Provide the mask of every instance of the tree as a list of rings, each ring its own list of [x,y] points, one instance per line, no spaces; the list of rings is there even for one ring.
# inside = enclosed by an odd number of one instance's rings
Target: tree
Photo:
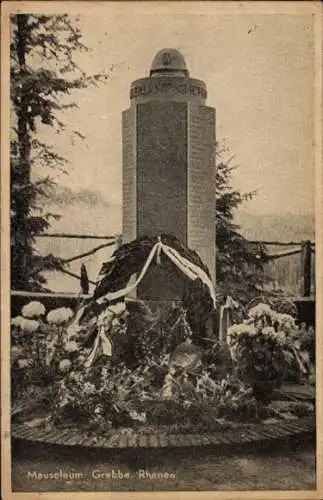
[[[231,164],[233,157],[226,160],[222,160],[224,151],[219,151],[218,156],[220,160],[216,172],[216,242],[217,246],[216,265],[217,294],[221,302],[228,295],[232,295],[244,304],[263,291],[263,285],[266,279],[264,271],[264,265],[267,260],[266,248],[261,244],[251,244],[242,236],[239,226],[234,223],[235,210],[241,205],[254,197],[257,192],[241,193],[231,186],[232,175],[235,168]]]
[[[45,166],[56,169],[64,166],[66,159],[57,154],[51,146],[38,140],[37,131],[40,125],[53,127],[58,133],[66,129],[59,114],[70,107],[78,107],[75,103],[62,103],[61,98],[70,94],[73,90],[85,88],[89,85],[97,84],[107,79],[107,75],[98,74],[89,76],[75,63],[75,55],[82,51],[90,50],[82,43],[82,36],[76,20],[72,21],[67,15],[54,15],[50,16],[25,14],[19,14],[11,17],[11,95],[12,111],[11,152],[11,283],[12,289],[29,290],[41,290],[45,282],[40,272],[45,270],[59,268],[62,262],[51,255],[44,257],[38,255],[34,247],[35,238],[50,226],[51,218],[58,215],[46,212],[39,204],[40,197],[48,196],[48,191],[55,185],[50,175],[45,175],[36,181],[32,179],[32,168]],[[78,131],[72,131],[73,134],[83,137]]]

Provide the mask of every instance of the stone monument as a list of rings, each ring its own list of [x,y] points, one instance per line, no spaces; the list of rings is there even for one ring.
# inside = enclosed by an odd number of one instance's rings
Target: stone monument
[[[213,282],[215,278],[215,109],[205,105],[207,95],[206,86],[203,81],[190,77],[183,55],[176,49],[163,49],[157,53],[152,62],[149,76],[133,81],[130,90],[130,108],[123,112],[123,237],[125,242],[144,236],[149,236],[167,233],[174,235],[185,245],[197,252],[210,271]],[[152,301],[181,299],[183,293],[184,277],[171,263],[151,269],[137,290],[137,297]]]

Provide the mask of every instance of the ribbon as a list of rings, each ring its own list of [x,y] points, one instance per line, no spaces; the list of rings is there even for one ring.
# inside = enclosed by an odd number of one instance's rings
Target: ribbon
[[[194,264],[184,257],[178,252],[172,248],[166,245],[162,244],[162,248],[165,254],[173,261],[175,265],[181,269],[183,273],[187,275],[190,279],[194,280],[198,278],[208,287],[210,295],[213,301],[214,307],[216,307],[216,299],[215,292],[213,284],[211,280],[208,276],[205,271],[198,266]]]
[[[137,280],[133,284],[128,286],[123,289],[114,292],[110,292],[98,299],[96,303],[100,304],[105,301],[112,301],[117,299],[123,297],[128,294],[134,289],[135,289],[142,280],[146,273],[150,265],[161,242],[157,242],[153,247],[147,259]]]
[[[163,250],[164,252],[171,261],[187,276],[192,280],[194,280],[198,278],[197,274],[189,269],[182,260],[179,256],[179,254],[176,254],[174,250],[171,247],[163,246]]]
[[[162,237],[158,236],[158,245],[156,255],[156,262],[159,266],[161,263],[161,251],[162,247],[161,238]]]
[[[104,330],[104,326],[100,327],[99,331],[95,339],[93,347],[91,352],[84,364],[85,367],[88,368],[91,366],[95,358],[96,353],[99,346],[99,343],[101,339],[101,343],[103,350],[103,354],[107,356],[112,356],[112,346],[111,342],[107,336],[106,337]]]
[[[215,293],[212,281],[205,272],[198,266],[194,264],[184,257],[177,251],[161,242],[159,236],[159,241],[154,245],[146,261],[138,278],[133,284],[115,292],[110,292],[97,300],[98,305],[106,301],[112,301],[125,296],[135,289],[142,280],[146,273],[156,253],[157,253],[157,261],[159,264],[161,251],[163,251],[174,264],[185,274],[192,280],[200,278],[203,283],[207,285],[215,308],[216,304],[216,300]]]

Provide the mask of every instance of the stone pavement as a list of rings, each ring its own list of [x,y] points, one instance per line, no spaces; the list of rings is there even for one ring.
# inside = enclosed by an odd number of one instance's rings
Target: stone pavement
[[[30,427],[26,424],[15,424],[12,429],[12,437],[17,439],[66,446],[77,446],[114,449],[141,448],[145,449],[160,448],[203,447],[208,446],[221,448],[233,445],[284,439],[305,434],[313,433],[315,429],[315,417],[297,418],[293,419],[270,423],[243,425],[239,428],[234,430],[226,430],[219,432],[192,434],[179,434],[154,431],[149,433],[135,432],[128,433],[125,429],[116,430],[112,436],[90,436],[82,434],[77,427],[62,430],[55,428],[48,430],[44,427],[40,428]]]

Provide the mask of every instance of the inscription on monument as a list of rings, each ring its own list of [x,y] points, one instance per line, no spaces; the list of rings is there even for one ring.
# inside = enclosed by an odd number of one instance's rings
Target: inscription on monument
[[[206,100],[207,94],[206,90],[202,87],[196,84],[190,83],[183,83],[175,85],[172,81],[168,82],[152,82],[150,81],[146,83],[139,83],[132,87],[130,93],[130,99],[138,97],[145,96],[153,94],[160,94],[183,95],[181,96],[187,95],[200,96]]]

